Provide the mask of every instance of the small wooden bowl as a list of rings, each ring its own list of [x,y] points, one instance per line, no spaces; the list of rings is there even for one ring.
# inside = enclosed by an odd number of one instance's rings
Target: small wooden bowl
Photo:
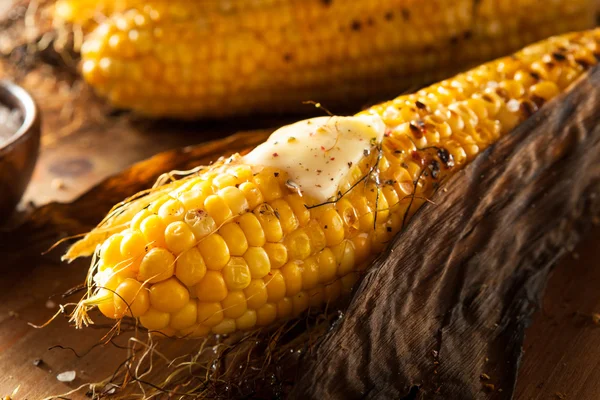
[[[10,109],[16,109],[20,111],[23,117],[23,121],[19,129],[7,140],[0,143],[0,226],[8,218],[19,202],[31,178],[35,164],[37,160],[39,151],[41,131],[40,115],[39,110],[31,96],[22,88],[11,82],[0,80],[0,104]]]

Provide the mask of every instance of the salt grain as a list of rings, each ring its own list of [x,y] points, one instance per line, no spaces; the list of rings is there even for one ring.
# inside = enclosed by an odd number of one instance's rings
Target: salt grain
[[[9,139],[10,139],[12,135],[18,131],[23,122],[23,118],[22,113],[18,110],[14,109],[10,109],[1,105],[0,106],[0,146]]]
[[[74,381],[76,376],[76,372],[73,370],[69,371],[66,371],[58,374],[57,376],[57,380],[61,382],[70,382]]]

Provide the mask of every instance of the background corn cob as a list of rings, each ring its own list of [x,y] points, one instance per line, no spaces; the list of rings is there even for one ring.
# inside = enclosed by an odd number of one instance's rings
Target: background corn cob
[[[513,56],[500,59],[419,91],[373,107],[361,113],[381,115],[388,129],[380,150],[355,165],[339,189],[343,195],[334,202],[310,208],[311,199],[301,197],[286,185],[286,173],[272,168],[257,169],[239,162],[236,156],[163,188],[146,198],[135,200],[137,214],[126,222],[117,218],[117,231],[104,240],[90,271],[89,297],[83,299],[73,317],[77,324],[88,323],[86,309],[97,305],[107,317],[118,318],[132,314],[147,328],[171,335],[191,337],[250,329],[300,314],[309,307],[319,307],[349,292],[373,257],[381,252],[406,221],[437,188],[441,181],[461,168],[480,152],[529,116],[541,105],[562,92],[600,59],[600,29],[555,37],[527,48]],[[80,248],[67,254],[67,258],[77,257],[85,251]],[[86,248],[95,245],[89,238],[82,240]],[[110,228],[111,218],[100,229]]]
[[[87,39],[82,47],[82,73],[87,81],[116,107],[131,109],[150,116],[209,117],[258,112],[274,112],[306,110],[301,103],[306,100],[316,100],[330,107],[342,107],[390,97],[411,87],[447,76],[471,64],[509,53],[528,43],[559,33],[593,27],[595,0],[556,0],[545,2],[530,0],[433,0],[425,2],[417,0],[325,0],[242,2],[168,0],[121,0],[99,2],[66,0],[63,4],[72,4],[71,19],[81,20],[80,15],[90,15],[89,9],[102,10],[109,15]]]

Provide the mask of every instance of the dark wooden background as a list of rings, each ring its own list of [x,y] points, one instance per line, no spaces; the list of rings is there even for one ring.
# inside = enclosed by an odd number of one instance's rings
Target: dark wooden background
[[[43,112],[42,152],[30,186],[21,207],[39,206],[54,201],[69,202],[107,177],[158,152],[225,136],[243,130],[274,127],[296,118],[251,118],[190,123],[168,121],[154,122],[136,119],[127,115],[111,113],[80,83],[70,84],[51,67],[25,68],[11,57],[4,57],[0,64],[0,77],[16,80],[33,93]],[[527,332],[515,399],[600,399],[600,322],[594,319],[600,308],[600,228],[596,228],[558,264],[547,286],[541,307]],[[20,384],[21,389],[15,398],[35,399],[47,394],[65,392],[88,379],[101,378],[113,368],[110,352],[99,352],[93,363],[77,361],[73,354],[63,351],[37,351],[50,347],[53,328],[47,331],[48,343],[32,343],[32,352],[17,354],[12,350],[31,340],[32,329],[26,322],[43,322],[57,309],[45,299],[66,289],[71,278],[61,280],[62,276],[82,275],[80,263],[66,267],[51,266],[34,271],[1,271],[0,286],[0,395],[10,394]],[[70,345],[83,350],[98,338],[89,332],[75,332]],[[68,385],[58,382],[54,376],[72,365],[79,369],[77,381]],[[31,374],[31,363],[38,357],[44,358],[46,364]],[[12,0],[0,0],[0,21],[7,11]],[[0,32],[0,54],[4,51]]]

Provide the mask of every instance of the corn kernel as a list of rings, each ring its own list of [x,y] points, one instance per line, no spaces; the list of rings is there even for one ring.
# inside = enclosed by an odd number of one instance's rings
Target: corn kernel
[[[340,296],[342,291],[342,285],[340,280],[337,280],[330,283],[329,283],[324,287],[325,291],[325,295],[324,297],[326,302],[331,303],[335,302]]]
[[[140,230],[144,236],[147,242],[155,246],[160,247],[165,247],[166,245],[164,235],[165,227],[166,227],[164,223],[160,217],[156,215],[150,215],[143,220],[140,224]]]
[[[257,315],[257,326],[267,326],[273,323],[277,316],[277,306],[272,303],[267,303],[256,311]]]
[[[209,215],[214,219],[215,223],[219,226],[231,219],[233,215],[231,210],[226,203],[223,198],[218,195],[212,195],[207,197],[204,203],[204,208]]]
[[[123,236],[119,234],[114,234],[104,241],[101,247],[100,252],[100,257],[105,265],[110,265],[114,266],[122,260],[122,254],[121,256],[120,246]]]
[[[341,278],[342,288],[342,292],[345,294],[350,294],[358,281],[358,274],[354,272],[351,272]]]
[[[289,262],[281,268],[281,273],[284,277],[286,290],[286,296],[291,297],[293,296],[302,290],[302,274],[300,268],[296,262],[292,261],[293,262]]]
[[[178,311],[171,314],[170,323],[170,327],[177,330],[180,330],[188,328],[196,324],[197,316],[197,301],[191,298],[186,305]]]
[[[266,240],[261,224],[255,215],[251,213],[247,213],[242,215],[238,218],[236,222],[242,230],[249,246],[258,247],[264,247]]]
[[[339,215],[336,209],[332,208],[328,208],[321,217],[320,220],[321,227],[324,231],[328,246],[334,246],[340,243],[344,238],[344,226],[342,218]]]
[[[217,226],[213,218],[209,214],[202,210],[190,210],[186,212],[184,218],[184,222],[189,226],[197,240],[198,241],[216,231],[217,230]]]
[[[254,183],[250,182],[245,182],[240,185],[239,189],[244,193],[245,197],[248,202],[249,209],[254,209],[264,202],[264,198],[260,190]]]
[[[174,254],[180,254],[190,249],[196,245],[196,239],[193,232],[187,224],[182,221],[177,221],[169,224],[165,231],[165,240],[167,248]]]
[[[149,291],[141,285],[143,284],[134,279],[125,279],[116,289],[114,297],[115,314],[122,316],[127,315],[133,317],[138,317],[146,313],[150,305],[149,298]]]
[[[141,262],[137,278],[139,281],[151,283],[156,283],[168,279],[173,275],[175,267],[175,256],[167,250],[159,247],[150,250],[144,257]]]
[[[169,324],[170,320],[170,314],[166,312],[162,312],[157,310],[153,308],[149,308],[144,315],[139,318],[140,322],[146,329],[151,330],[158,330],[166,328]]]
[[[201,325],[194,325],[190,327],[180,330],[178,337],[185,338],[201,338],[205,337],[210,334],[211,330],[210,327]]]
[[[199,250],[195,246],[179,255],[176,262],[175,275],[182,283],[189,287],[193,286],[200,282],[207,272],[207,269]]]
[[[230,186],[219,190],[218,195],[222,198],[229,208],[234,215],[239,215],[246,212],[250,210],[248,201],[247,201],[243,192],[239,189],[234,186]]]
[[[220,272],[208,270],[202,280],[195,287],[197,296],[200,301],[209,302],[221,301],[226,297],[228,292],[226,284],[222,274]]]
[[[300,228],[286,236],[284,243],[287,249],[289,258],[291,260],[303,260],[309,256],[310,256],[311,252],[310,240],[304,228]]]
[[[132,219],[130,224],[130,228],[133,230],[138,230],[140,229],[140,225],[142,221],[151,215],[153,215],[150,211],[146,209],[142,209],[142,210],[136,213]]]
[[[258,247],[250,247],[244,255],[244,259],[248,265],[252,278],[262,278],[266,276],[269,272],[271,267],[271,263],[268,255],[264,248]]]
[[[283,244],[279,243],[265,243],[264,249],[268,256],[271,266],[271,268],[275,269],[279,268],[285,264],[288,260],[287,248]]]
[[[327,242],[326,238],[325,233],[321,228],[318,222],[313,220],[314,221],[309,222],[307,227],[305,230],[309,238],[311,253],[315,253],[322,250],[327,246]]]
[[[239,317],[235,320],[237,329],[242,330],[249,330],[255,327],[257,322],[257,314],[255,310],[246,310],[243,315]]]
[[[560,90],[556,83],[549,81],[544,81],[531,86],[529,91],[531,95],[537,96],[547,101],[553,98],[559,94]]]
[[[265,172],[261,172],[254,177],[254,182],[259,189],[263,196],[265,202],[270,202],[274,200],[282,197],[281,188],[278,181],[271,173]]]
[[[120,252],[124,257],[132,259],[141,259],[145,253],[145,249],[146,243],[145,239],[139,231],[133,230],[128,232],[123,233],[123,237],[120,244]]]
[[[182,203],[186,211],[186,212],[195,211],[201,210],[204,206],[204,202],[207,197],[212,194],[212,190],[206,191],[197,190],[193,188],[192,190],[182,193],[178,196],[178,200]],[[210,186],[210,184],[207,185]]]
[[[115,308],[115,304],[113,298],[113,292],[108,290],[102,287],[97,294],[98,297],[105,297],[108,299],[98,303],[98,308],[104,316],[108,318],[115,319],[121,318],[120,317]]]
[[[371,242],[369,239],[368,234],[359,234],[351,239],[354,247],[355,252],[354,253],[356,265],[360,265],[365,263],[369,258],[371,254]]]
[[[188,303],[189,297],[188,289],[175,278],[172,278],[155,284],[150,287],[150,302],[153,308],[159,311],[172,313],[180,310]]]
[[[346,240],[338,245],[331,248],[335,256],[338,265],[337,270],[337,276],[344,276],[351,272],[355,265],[355,261],[353,244],[350,240]]]
[[[293,212],[298,221],[299,226],[303,226],[310,222],[310,211],[306,207],[306,202],[302,197],[297,194],[293,195],[289,195],[285,197],[285,200]]]
[[[228,247],[224,239],[218,234],[215,233],[207,236],[198,243],[198,247],[208,269],[213,270],[220,270],[230,261],[230,255]]]
[[[214,326],[220,323],[224,318],[222,306],[219,302],[199,302],[197,306],[197,320],[199,324],[210,327]]]
[[[178,221],[182,221],[186,211],[183,205],[179,200],[175,199],[170,199],[165,202],[158,210],[158,216],[161,217],[165,225],[169,225],[170,223]]]
[[[245,253],[248,248],[248,242],[245,234],[241,227],[236,223],[229,223],[222,226],[219,230],[219,234],[222,236],[226,243],[230,253],[233,256],[241,256]]]
[[[232,257],[228,263],[223,269],[223,276],[227,286],[229,290],[240,290],[246,288],[250,284],[251,278],[251,272],[244,258],[238,257]]]
[[[282,230],[284,235],[289,233],[295,230],[299,227],[299,222],[288,203],[282,199],[276,199],[270,204],[273,209],[277,214],[281,225]]]
[[[293,315],[296,316],[300,315],[303,312],[308,309],[309,305],[309,301],[310,299],[307,293],[308,292],[303,291],[296,294],[296,295],[292,297],[293,311]]]
[[[229,334],[235,332],[236,328],[235,320],[231,319],[224,319],[222,322],[212,328],[212,332],[215,334]]]
[[[324,302],[324,290],[323,286],[319,285],[320,286],[315,287],[307,291],[308,296],[309,306],[314,307],[321,307]]]
[[[319,281],[322,283],[327,283],[331,281],[336,277],[337,267],[337,262],[334,254],[331,249],[327,248],[318,254],[317,258],[319,267]]]
[[[283,232],[279,220],[276,216],[273,209],[269,206],[267,204],[263,204],[254,210],[254,214],[259,221],[262,227],[265,237],[268,242],[279,242],[283,237]]]
[[[315,287],[319,282],[319,266],[315,257],[310,257],[306,259],[302,265],[302,287],[307,290]]]
[[[267,289],[265,282],[261,279],[253,279],[248,286],[244,290],[244,295],[245,293],[248,308],[253,309],[258,309],[267,303],[268,297]]]
[[[285,281],[283,275],[277,270],[268,273],[270,274],[263,279],[265,282],[267,289],[268,297],[269,301],[275,303],[285,297],[286,292]]]
[[[246,298],[243,291],[235,291],[229,293],[226,298],[221,301],[221,304],[223,308],[223,312],[226,318],[237,318],[243,314],[247,310],[247,305]]]
[[[293,309],[293,303],[291,299],[287,297],[286,297],[281,299],[281,300],[277,302],[277,318],[282,319],[286,318],[292,315]]]

